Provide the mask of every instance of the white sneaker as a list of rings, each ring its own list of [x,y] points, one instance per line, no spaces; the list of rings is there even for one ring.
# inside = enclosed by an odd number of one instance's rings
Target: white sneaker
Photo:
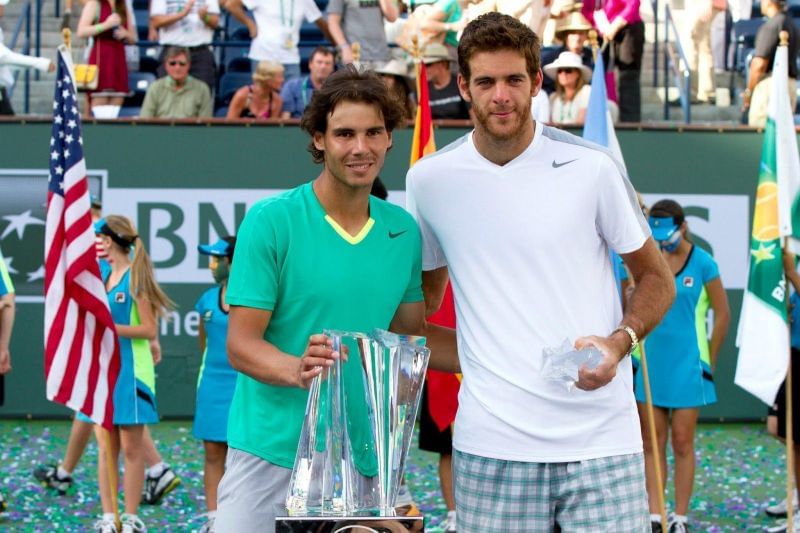
[[[675,513],[670,513],[667,518],[668,518],[667,529],[667,533],[688,533],[688,523],[685,519],[679,520],[676,518]]]
[[[208,518],[207,520],[202,526],[199,530],[198,533],[213,533],[214,531],[214,524],[215,518]]]
[[[127,514],[123,514],[121,518],[121,533],[146,533],[147,530],[143,522],[136,516]]]
[[[99,533],[118,533],[114,519],[101,518],[94,523],[92,530]]]
[[[768,516],[777,517],[786,517],[788,509],[786,497],[783,500],[776,504],[766,507],[765,511]],[[799,510],[798,509],[798,496],[797,491],[794,491],[793,496],[793,506],[795,511]]]
[[[169,467],[165,467],[157,478],[146,475],[143,489],[142,502],[151,505],[156,505],[160,503],[164,496],[177,487],[180,483],[180,479]]]
[[[763,529],[764,533],[788,533],[787,523],[784,521],[774,526]],[[793,533],[800,533],[800,520],[794,520]]]
[[[456,511],[449,511],[446,520],[440,524],[440,526],[444,533],[457,533]]]

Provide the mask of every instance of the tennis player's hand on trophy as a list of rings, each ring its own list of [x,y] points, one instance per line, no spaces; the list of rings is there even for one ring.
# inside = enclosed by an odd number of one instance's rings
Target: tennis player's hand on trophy
[[[324,334],[315,334],[310,337],[304,353],[300,358],[299,377],[298,382],[302,388],[309,388],[313,379],[327,368],[331,367],[340,356],[339,352],[333,349],[333,341]]]
[[[625,339],[624,335],[613,335],[609,337],[589,336],[576,339],[575,348],[579,350],[591,346],[597,347],[603,355],[603,360],[596,367],[589,369],[584,366],[579,370],[578,380],[575,384],[578,388],[589,391],[598,389],[610,383],[615,376],[619,362],[626,355],[629,344],[625,344]]]

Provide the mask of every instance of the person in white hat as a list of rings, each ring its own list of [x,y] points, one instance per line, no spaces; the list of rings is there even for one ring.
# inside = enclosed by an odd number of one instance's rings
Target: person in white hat
[[[3,44],[3,32],[0,27],[0,115],[14,115],[7,89],[14,85],[14,78],[11,68],[34,68],[43,72],[51,72],[55,70],[55,64],[48,59],[29,56],[17,53],[11,50]],[[0,0],[0,20],[3,16],[4,6],[7,5],[9,0]]]
[[[591,70],[582,63],[581,57],[569,50],[561,53],[555,61],[543,67],[544,74],[555,80],[556,91],[550,96],[551,118],[551,124],[580,125],[584,124],[586,109],[589,103],[590,91]]]

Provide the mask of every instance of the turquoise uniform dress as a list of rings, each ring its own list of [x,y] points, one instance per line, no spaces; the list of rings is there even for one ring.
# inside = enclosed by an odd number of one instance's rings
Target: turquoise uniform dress
[[[649,370],[653,405],[666,408],[693,408],[715,403],[717,399],[712,375],[706,317],[711,302],[705,287],[707,283],[719,277],[719,269],[713,258],[699,247],[693,246],[684,266],[675,276],[677,294],[675,300],[663,320],[646,338],[644,342]],[[637,401],[644,403],[645,397],[642,373],[637,371],[635,381],[635,392]]]
[[[115,425],[129,425],[150,424],[158,422],[158,418],[155,394],[155,371],[148,339],[133,339],[119,336],[121,363],[120,373],[113,393],[114,412],[113,421]],[[127,270],[116,286],[107,291],[109,305],[114,323],[120,325],[141,325],[136,302],[131,296],[130,285],[130,270]],[[104,283],[108,280],[110,269],[104,277]]]
[[[203,293],[195,305],[195,310],[200,314],[206,335],[206,345],[198,378],[197,385],[196,407],[193,428],[194,436],[205,441],[227,442],[228,415],[236,384],[237,373],[230,365],[227,357],[226,342],[228,327],[228,313],[222,309],[221,286],[217,285]]]
[[[789,298],[791,312],[790,317],[790,333],[791,347],[800,350],[800,295],[794,291]]]
[[[15,290],[12,282],[1,251],[0,252],[0,297],[6,294],[15,292]]]

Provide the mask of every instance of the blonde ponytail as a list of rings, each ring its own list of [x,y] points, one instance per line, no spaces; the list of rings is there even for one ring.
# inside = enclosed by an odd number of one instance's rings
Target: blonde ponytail
[[[131,246],[134,252],[130,271],[130,289],[133,297],[145,297],[149,303],[152,311],[157,320],[167,315],[167,312],[175,308],[175,304],[160,287],[155,278],[153,265],[147,252],[132,223],[128,218],[118,215],[110,215],[105,218],[106,223],[111,230],[123,239],[131,243],[125,252],[129,253]]]

